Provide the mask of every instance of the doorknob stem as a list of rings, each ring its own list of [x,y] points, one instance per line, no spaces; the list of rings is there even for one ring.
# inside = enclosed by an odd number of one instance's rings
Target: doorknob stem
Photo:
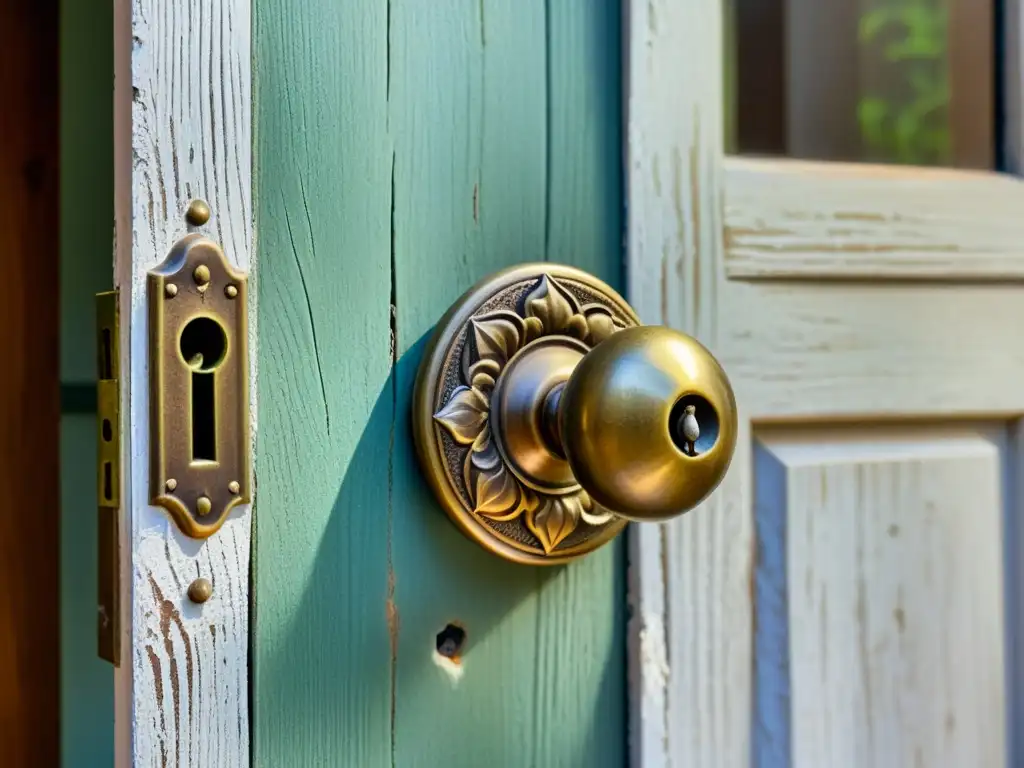
[[[550,448],[561,458],[565,459],[565,451],[563,446],[560,425],[561,402],[565,387],[565,382],[560,382],[550,388],[544,398],[541,416],[541,432]]]

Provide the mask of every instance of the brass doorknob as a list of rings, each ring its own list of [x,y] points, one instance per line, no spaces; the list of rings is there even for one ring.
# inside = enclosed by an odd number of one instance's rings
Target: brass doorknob
[[[472,539],[508,560],[551,565],[579,557],[612,539],[631,520],[662,520],[683,514],[709,495],[725,476],[735,448],[737,425],[736,404],[728,378],[711,353],[690,336],[664,327],[641,325],[629,305],[608,285],[580,270],[546,263],[519,266],[488,277],[461,297],[438,324],[419,368],[414,399],[414,436],[423,471],[450,518]]]

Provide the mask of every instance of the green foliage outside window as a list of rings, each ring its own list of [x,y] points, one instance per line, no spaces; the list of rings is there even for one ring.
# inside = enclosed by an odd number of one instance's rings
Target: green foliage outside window
[[[940,165],[949,163],[952,151],[949,121],[950,80],[946,47],[949,13],[942,0],[888,0],[885,5],[870,10],[861,17],[858,31],[860,44],[865,47],[860,60],[874,63],[873,70],[885,74],[868,82],[858,104],[858,122],[868,160],[924,165]]]

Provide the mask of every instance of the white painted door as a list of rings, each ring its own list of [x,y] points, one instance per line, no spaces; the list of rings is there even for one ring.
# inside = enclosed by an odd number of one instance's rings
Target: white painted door
[[[1021,748],[1012,743],[1014,703],[1020,689],[1013,625],[1019,621],[1016,552],[1021,500],[1020,416],[1024,413],[1024,182],[992,173],[725,157],[722,146],[721,11],[714,0],[632,3],[628,119],[630,299],[647,322],[663,322],[694,333],[712,348],[732,378],[741,412],[741,437],[728,479],[707,503],[676,522],[632,531],[632,744],[634,764],[644,766],[794,766],[798,768],[1021,765]]]

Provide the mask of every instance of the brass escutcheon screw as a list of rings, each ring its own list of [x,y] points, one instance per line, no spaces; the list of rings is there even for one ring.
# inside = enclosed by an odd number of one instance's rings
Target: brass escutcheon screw
[[[198,604],[205,603],[212,595],[213,585],[207,578],[198,578],[190,584],[187,595],[191,601]]]
[[[195,226],[201,226],[209,221],[211,215],[211,211],[208,204],[199,198],[191,202],[186,212],[186,218],[189,223]]]

